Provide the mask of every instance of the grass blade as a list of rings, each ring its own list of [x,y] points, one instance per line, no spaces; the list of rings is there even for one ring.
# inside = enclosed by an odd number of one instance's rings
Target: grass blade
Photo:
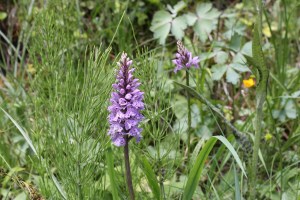
[[[235,183],[235,199],[237,200],[241,200],[241,195],[239,181],[238,177],[238,173],[237,173],[235,165],[233,165],[234,169]]]
[[[36,155],[38,155],[36,150],[33,144],[26,131],[11,117],[4,109],[0,108],[5,114],[13,123],[20,132],[26,141],[27,142],[34,153]]]
[[[246,178],[247,176],[245,170],[241,161],[237,153],[234,148],[231,144],[225,137],[221,136],[213,136],[213,137],[218,139],[219,140],[226,146],[233,156],[239,166],[240,167],[242,171]]]
[[[158,181],[154,172],[150,164],[146,158],[144,156],[142,159],[141,165],[142,163],[142,169],[147,178],[149,186],[151,189],[155,198],[159,200],[160,198],[160,189],[158,183]]]
[[[65,191],[63,189],[55,176],[51,173],[51,177],[57,189],[64,199],[66,200],[67,198]]]
[[[206,142],[199,154],[194,165],[189,174],[186,186],[185,186],[183,194],[183,200],[188,200],[192,199],[192,197],[195,191],[197,186],[200,179],[201,174],[204,167],[205,162],[208,156],[211,151],[217,140],[217,138],[213,137]]]
[[[112,149],[109,147],[107,150],[106,155],[107,167],[110,181],[112,192],[113,198],[114,200],[118,200],[119,198],[118,193],[118,189],[115,176],[114,169],[114,165]]]

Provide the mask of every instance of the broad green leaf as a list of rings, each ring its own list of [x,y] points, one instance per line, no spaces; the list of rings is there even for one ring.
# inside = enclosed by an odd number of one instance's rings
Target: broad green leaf
[[[231,144],[225,137],[221,136],[214,136],[212,137],[216,138],[222,142],[228,149],[234,158],[236,162],[242,171],[245,177],[247,177],[246,172],[243,166],[242,162],[239,157],[233,146]]]
[[[171,101],[172,108],[174,112],[176,117],[179,118],[181,118],[185,116],[185,114],[186,116],[188,111],[187,107],[188,103],[187,104],[187,99],[184,97],[180,95],[176,95],[172,102]]]
[[[160,189],[157,178],[150,164],[146,158],[144,157],[142,157],[141,161],[142,167],[141,167],[143,171],[147,178],[149,186],[151,189],[155,198],[159,200],[160,198]]]
[[[284,98],[286,99],[282,99],[280,106],[281,106],[280,109],[275,109],[272,112],[272,114],[275,119],[279,119],[282,122],[286,120],[286,117],[290,119],[294,119],[297,118],[297,110],[295,105],[293,101],[293,100],[288,99]]]
[[[246,60],[242,53],[239,52],[235,54],[232,60],[232,63],[237,63],[241,65],[244,65],[246,62]]]
[[[245,34],[246,26],[239,21],[237,21],[237,16],[232,16],[234,17],[231,17],[226,20],[225,21],[225,26],[227,30],[223,35],[228,39],[232,38],[235,35],[240,35],[240,36]]]
[[[198,4],[196,8],[196,21],[194,25],[194,30],[196,34],[200,39],[204,43],[207,39],[212,30],[216,29],[216,26],[218,22],[218,18],[220,14],[220,13],[217,9],[213,8],[211,3],[200,3],[202,4]],[[193,19],[194,17],[190,14],[189,13],[188,18]],[[193,20],[190,22],[187,23],[192,24]]]
[[[297,111],[296,106],[295,106],[293,101],[292,100],[288,100],[286,104],[284,109],[287,117],[291,119],[296,119],[297,115]]]
[[[238,83],[240,76],[232,67],[228,67],[231,65],[227,65],[226,77],[226,81],[231,83],[235,85],[236,84]]]
[[[24,200],[28,199],[27,196],[28,195],[24,192],[22,192],[18,194],[14,199],[15,200]]]
[[[152,31],[153,31],[158,28],[165,25],[166,24],[170,23],[172,21],[172,17],[170,13],[166,11],[162,11],[164,10],[160,11],[159,11],[154,14],[154,15],[150,29]]]
[[[7,13],[5,12],[0,12],[0,21],[5,19],[7,17]]]
[[[245,72],[250,71],[248,67],[244,65],[242,65],[238,63],[230,63],[232,64],[218,65],[214,65],[211,70],[212,72],[212,79],[215,80],[220,80],[226,72],[226,81],[231,83],[233,84],[237,84],[240,78],[240,74],[236,72]]]
[[[167,5],[168,10],[169,10],[175,17],[179,11],[186,7],[186,3],[183,1],[179,1],[176,5],[175,4],[173,8],[169,5]]]
[[[226,62],[228,59],[228,53],[227,53],[223,51],[219,51],[216,53],[216,57],[215,55],[214,59],[217,64],[222,64],[226,63]]]
[[[212,8],[212,4],[210,3],[201,3],[203,4],[198,4],[196,10],[199,17],[201,14],[208,13]]]
[[[189,26],[193,26],[195,23],[197,19],[197,16],[193,13],[189,13],[191,12],[187,13],[188,14],[184,15],[186,19],[186,21]]]
[[[245,55],[252,56],[252,41],[245,43],[242,48],[241,51],[242,54]]]
[[[230,39],[229,48],[236,52],[238,52],[240,50],[242,42],[242,36],[237,34],[238,33],[233,33],[235,34],[231,36]]]
[[[178,12],[186,6],[186,4],[185,3],[181,1],[172,8],[172,7],[168,5],[168,9],[169,9],[171,13],[167,12],[169,11],[162,10],[155,13],[152,21],[150,29],[154,34],[154,38],[159,39],[159,43],[163,45],[165,42],[167,37],[170,32],[174,35],[177,40],[181,40],[184,36],[184,31],[187,27],[187,24],[185,16],[182,16],[176,17],[177,13]]]
[[[187,103],[186,106],[182,107],[183,110],[177,109],[175,109],[180,111],[178,112],[182,112],[184,110],[186,111],[182,117],[178,117],[175,122],[173,126],[173,130],[178,133],[182,133],[186,131],[188,128],[187,123],[188,119],[187,110]],[[196,104],[192,104],[194,105],[191,105],[191,111],[192,111],[191,115],[192,117],[191,122],[191,126],[192,128],[196,128],[197,126],[201,121],[200,115],[200,111],[197,105]],[[184,141],[186,138],[186,134],[182,134],[181,137]]]
[[[172,24],[167,24],[164,26],[162,26],[157,29],[156,30],[154,33],[154,38],[159,39],[159,44],[165,44],[166,39],[170,31],[171,25]]]
[[[196,128],[199,123],[201,122],[200,113],[199,107],[196,104],[192,104],[191,107],[191,118],[192,116],[191,122],[191,126],[192,128]]]
[[[155,13],[151,24],[150,30],[153,32],[154,32],[154,38],[159,39],[159,43],[162,44],[164,44],[169,33],[171,28],[172,16],[169,12],[165,11],[159,11]]]
[[[175,18],[171,23],[171,32],[175,37],[177,40],[181,40],[184,36],[184,31],[187,27],[186,20],[185,22],[185,17],[183,16],[182,16]]]
[[[110,181],[112,191],[113,199],[115,200],[119,199],[118,192],[118,187],[116,181],[115,173],[114,168],[114,164],[113,155],[111,147],[109,147],[106,152],[106,160],[108,173]]]
[[[230,67],[235,70],[241,72],[250,72],[250,70],[247,66],[237,63],[232,63],[231,65],[230,63]]]
[[[211,70],[212,72],[212,79],[215,80],[220,80],[223,76],[227,70],[227,69],[226,65],[214,65]]]
[[[187,182],[185,186],[182,199],[187,200],[193,199],[192,198],[194,193],[198,185],[205,162],[208,156],[211,151],[217,140],[217,139],[213,137],[209,139],[204,145],[196,159],[195,163],[192,168],[188,176]]]
[[[292,92],[292,96],[288,98],[299,98],[300,96],[300,90],[297,91],[293,93]]]
[[[209,139],[212,135],[212,131],[207,125],[204,125],[200,126],[200,128],[196,131],[196,135],[200,138],[205,140]]]
[[[203,52],[205,53],[201,53],[199,57],[200,62],[214,57],[216,54],[216,52]]]
[[[175,131],[184,132],[187,130],[188,110],[188,103],[186,98],[180,95],[176,95],[174,99],[171,103],[172,107],[173,112],[174,111],[176,118],[177,118],[173,127]],[[192,115],[191,126],[194,128],[196,128],[198,124],[199,124],[201,120],[200,115],[200,111],[197,105],[196,104],[192,104],[191,107],[191,112],[192,110],[191,117]]]
[[[286,117],[284,110],[274,110],[272,111],[272,115],[275,119],[279,119],[281,122],[285,121]]]

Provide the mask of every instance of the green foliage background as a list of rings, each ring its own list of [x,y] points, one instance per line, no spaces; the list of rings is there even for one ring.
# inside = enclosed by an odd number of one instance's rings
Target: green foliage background
[[[245,88],[241,81],[254,75],[258,84],[260,77],[253,64],[245,59],[252,56],[253,27],[256,14],[254,3],[247,1],[167,1],[151,0],[147,1],[27,0],[0,2],[1,53],[0,60],[0,107],[8,113],[0,111],[0,199],[127,199],[122,150],[111,145],[108,135],[107,108],[120,53],[126,51],[134,61],[135,74],[142,82],[141,88],[145,93],[145,119],[142,124],[143,140],[137,144],[133,140],[130,145],[133,180],[137,199],[189,199],[191,194],[194,199],[243,199],[249,196],[248,178],[243,174],[244,167],[247,175],[254,135],[256,88]],[[300,132],[299,119],[300,77],[299,39],[300,29],[299,2],[295,0],[265,1],[262,22],[262,48],[269,74],[266,102],[263,106],[262,133],[257,172],[256,186],[258,190],[257,199],[298,199],[300,194],[299,151]],[[186,73],[174,74],[172,60],[175,52],[177,39],[182,40],[188,49],[202,61],[200,69],[190,69],[191,88],[184,87]],[[186,91],[193,92],[192,113],[191,162],[186,164],[187,116],[187,106]],[[27,134],[37,153],[37,155],[23,136]],[[232,131],[232,124],[239,132]],[[16,124],[22,128],[22,133]]]

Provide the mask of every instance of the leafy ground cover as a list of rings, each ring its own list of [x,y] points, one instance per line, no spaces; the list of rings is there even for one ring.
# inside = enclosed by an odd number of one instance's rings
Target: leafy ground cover
[[[1,69],[0,76],[0,199],[211,199],[300,199],[299,147],[300,137],[299,115],[300,83],[300,45],[299,41],[300,27],[299,2],[295,0],[262,1],[162,1],[152,0],[146,1],[36,0],[0,1],[0,65]],[[108,134],[111,124],[108,119],[111,95],[122,52],[126,52],[135,70],[133,74],[141,84],[139,88],[143,93],[143,119],[140,124],[142,139],[137,143],[133,138],[129,143],[129,158],[124,160],[124,148],[113,144]],[[196,57],[198,68],[185,65],[177,73],[173,72],[176,66],[172,60],[177,59],[177,41],[181,41],[186,51]],[[128,184],[128,162],[130,166],[132,188]]]

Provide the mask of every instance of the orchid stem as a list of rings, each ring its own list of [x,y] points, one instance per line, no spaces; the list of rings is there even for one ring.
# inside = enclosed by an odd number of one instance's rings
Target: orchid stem
[[[129,151],[129,139],[127,135],[125,139],[126,141],[124,148],[124,156],[125,164],[126,176],[126,180],[129,193],[130,199],[130,200],[134,200],[135,199],[133,187],[132,180],[131,172],[130,168]]]
[[[187,139],[187,162],[189,165],[190,151],[190,143],[191,127],[191,103],[190,96],[187,90],[186,92],[188,104],[188,128],[187,132],[188,130]],[[186,69],[186,84],[189,88],[189,69]]]

